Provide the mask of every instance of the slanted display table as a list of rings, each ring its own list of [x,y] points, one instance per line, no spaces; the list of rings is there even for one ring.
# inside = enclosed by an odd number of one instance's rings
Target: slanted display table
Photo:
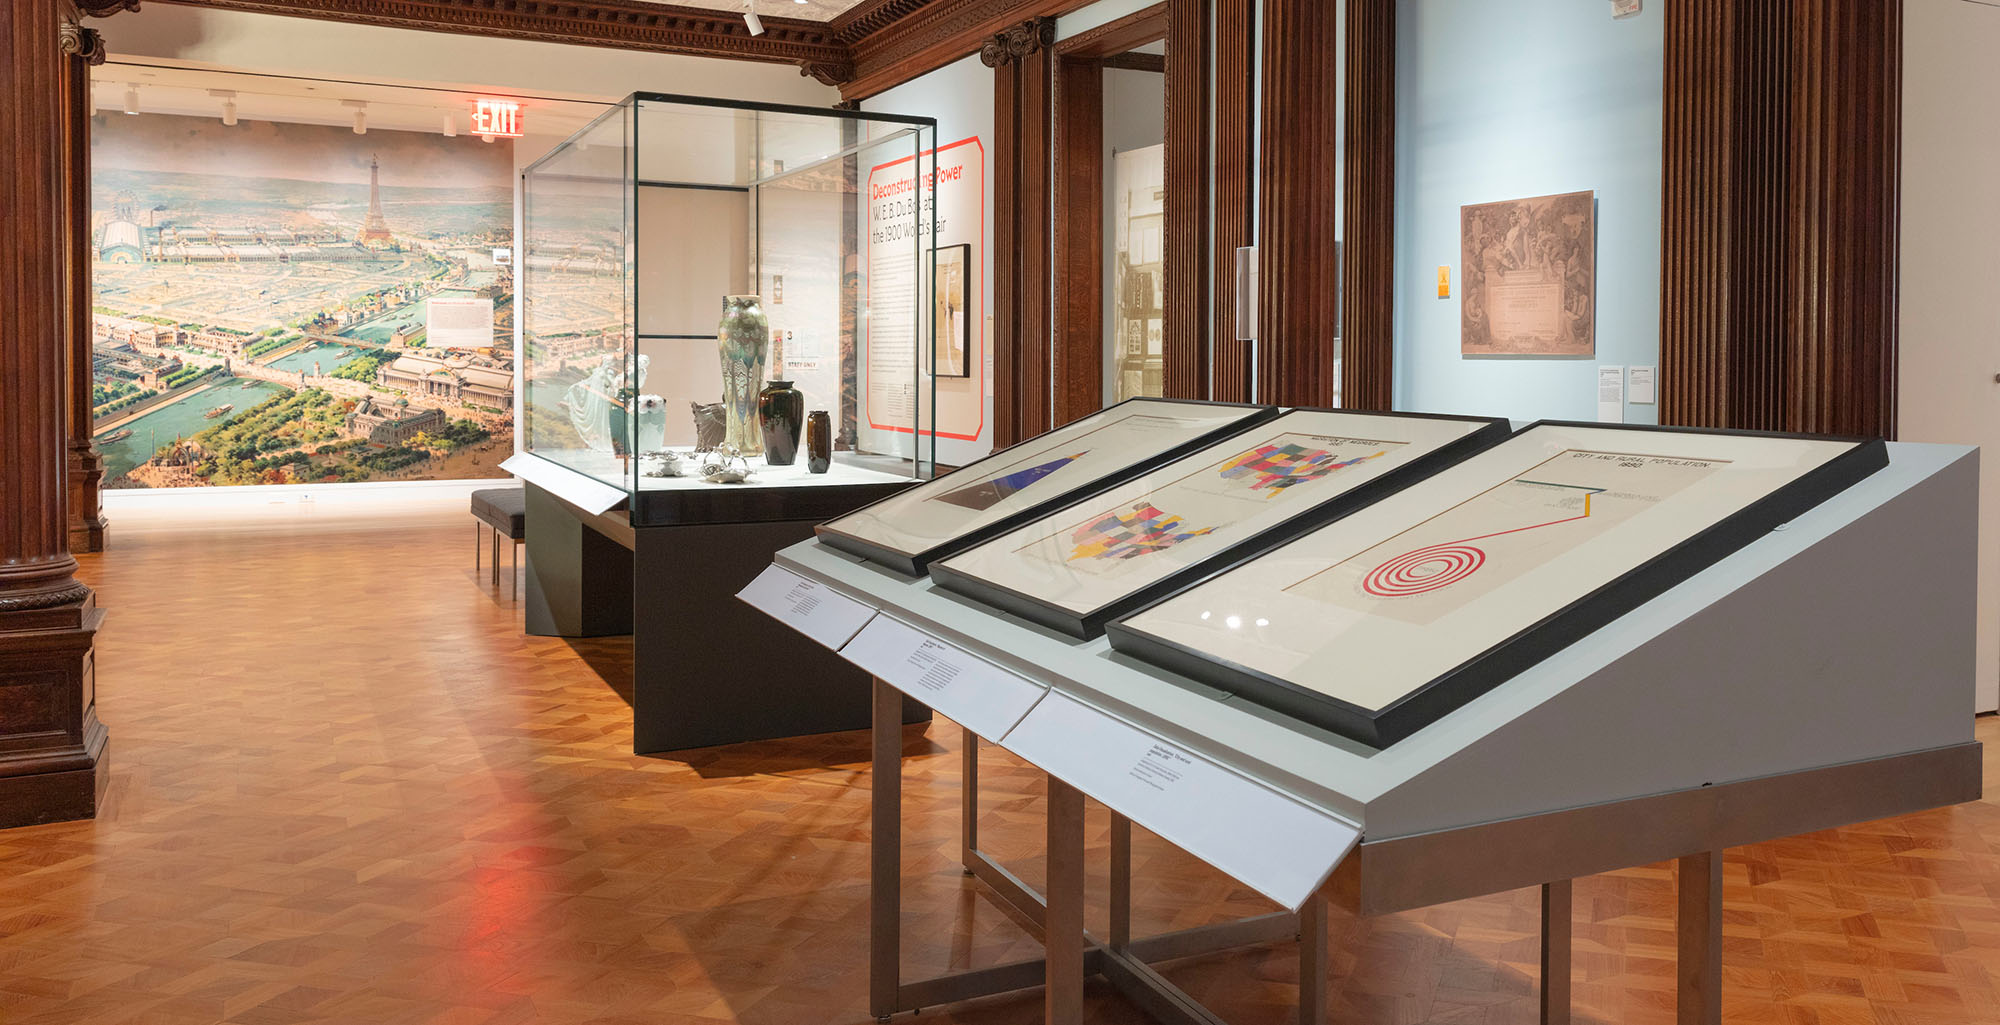
[[[874,821],[871,1008],[877,1015],[1044,984],[1049,1023],[1079,1022],[1083,978],[1098,973],[1165,1022],[1214,1022],[1213,1017],[1151,969],[1147,962],[1293,935],[1300,939],[1302,1023],[1324,1020],[1327,959],[1324,900],[1370,916],[1529,886],[1543,887],[1543,1020],[1568,1021],[1570,880],[1670,859],[1679,864],[1679,1020],[1719,1023],[1721,1002],[1721,863],[1724,849],[1978,798],[1982,759],[1972,729],[1977,453],[1956,446],[1892,444],[1887,466],[1396,743],[1377,750],[1112,651],[1104,638],[1084,642],[1010,617],[809,540],[785,548],[743,598],[874,676]],[[967,753],[964,864],[1042,929],[1046,958],[905,982],[898,971],[900,720],[905,697],[915,697],[1049,773],[1048,893],[1036,893],[977,849],[976,753]],[[1136,822],[1294,912],[1152,938],[1129,934],[1130,828]],[[1083,798],[1113,810],[1111,932],[1100,938],[1083,930]]]

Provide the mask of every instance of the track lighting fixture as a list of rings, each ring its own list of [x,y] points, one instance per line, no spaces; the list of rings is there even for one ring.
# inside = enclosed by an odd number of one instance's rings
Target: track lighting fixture
[[[444,137],[452,138],[457,136],[455,115],[451,112],[447,111],[442,113],[442,133]]]
[[[129,115],[135,115],[140,113],[138,87],[136,83],[128,83],[125,90],[123,112]]]
[[[754,9],[754,0],[745,0],[744,9],[744,19],[750,35],[754,37],[763,35],[765,30],[760,18]]]
[[[354,109],[353,122],[353,133],[359,135],[367,134],[367,120],[366,115],[368,105],[367,101],[345,99],[341,101],[343,105]]]
[[[212,89],[208,90],[210,96],[221,100],[221,121],[226,126],[233,126],[238,123],[236,98],[237,94],[234,90]]]

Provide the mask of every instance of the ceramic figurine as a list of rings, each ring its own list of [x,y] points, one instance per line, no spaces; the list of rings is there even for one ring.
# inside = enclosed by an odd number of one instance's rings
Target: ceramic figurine
[[[816,410],[808,416],[806,427],[807,468],[810,473],[826,473],[830,467],[832,446],[832,431],[828,411]]]
[[[736,447],[743,456],[762,454],[763,444],[756,422],[757,393],[763,377],[770,336],[768,322],[762,310],[760,296],[754,295],[724,296],[724,312],[718,327],[718,341],[724,390],[726,429],[724,443]]]
[[[636,433],[635,448],[640,453],[653,453],[665,448],[666,416],[666,402],[663,397],[653,394],[642,394],[637,397],[635,405]]]
[[[723,402],[704,404],[690,402],[697,439],[695,449],[697,453],[711,452],[724,442],[726,431],[726,418]]]
[[[767,464],[773,466],[789,466],[794,462],[803,425],[803,395],[786,380],[774,380],[763,389],[758,398],[758,417]]]
[[[651,468],[645,471],[645,476],[656,478],[670,478],[683,476],[683,458],[678,452],[663,450],[648,452],[642,456],[642,462],[652,463]]]

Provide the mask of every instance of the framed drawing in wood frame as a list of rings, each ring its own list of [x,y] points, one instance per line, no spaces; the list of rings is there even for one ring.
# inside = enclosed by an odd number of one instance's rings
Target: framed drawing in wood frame
[[[972,286],[972,246],[963,243],[937,247],[933,277],[933,312],[935,328],[933,335],[931,369],[934,376],[965,378],[971,376],[971,309],[968,300]]]
[[[1544,421],[1356,513],[1219,572],[1191,588],[1107,626],[1113,648],[1366,744],[1384,748],[1416,732],[1888,464],[1882,440]]]
[[[1215,564],[1233,564],[1353,512],[1508,438],[1511,428],[1505,419],[1298,408],[1172,462],[1163,463],[1116,487],[1072,503],[929,567],[938,586],[1078,638],[1096,638],[1108,621],[1153,603],[1201,579]]]
[[[1275,406],[1137,397],[1112,406],[816,527],[819,542],[912,576],[923,575],[929,564],[1011,529],[1067,501],[1124,483],[1157,463],[1177,458],[1279,415]]]

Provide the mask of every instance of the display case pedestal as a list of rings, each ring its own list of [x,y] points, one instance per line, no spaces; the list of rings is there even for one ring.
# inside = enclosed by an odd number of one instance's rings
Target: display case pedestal
[[[734,595],[771,562],[775,551],[812,536],[814,520],[631,527],[622,511],[594,515],[531,483],[527,483],[526,633],[539,636],[584,637],[632,633],[635,638],[632,693],[635,753],[645,754],[807,734],[867,728],[870,723],[869,674],[737,600]],[[928,720],[930,709],[906,700],[901,717],[908,723]]]

